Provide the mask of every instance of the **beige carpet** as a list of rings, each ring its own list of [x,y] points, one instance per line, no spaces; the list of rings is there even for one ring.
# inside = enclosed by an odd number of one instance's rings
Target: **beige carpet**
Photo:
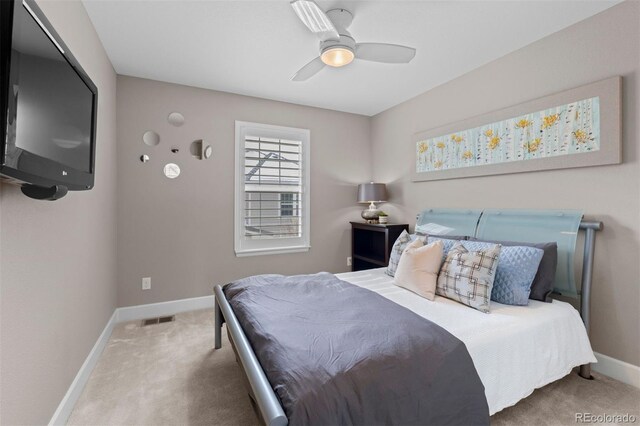
[[[213,350],[213,310],[200,310],[177,315],[175,322],[142,327],[138,321],[118,325],[114,330],[107,347],[101,357],[69,420],[70,425],[249,425],[258,423],[247,397],[240,371],[226,337],[221,350]],[[636,416],[636,424],[640,424],[640,390],[602,376],[593,381],[583,380],[574,373],[533,393],[530,397],[492,417],[492,425],[544,425],[575,424],[575,413],[612,414],[630,413]]]

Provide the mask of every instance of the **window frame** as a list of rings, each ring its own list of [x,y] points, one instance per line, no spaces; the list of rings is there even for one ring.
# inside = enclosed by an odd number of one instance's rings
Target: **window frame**
[[[234,249],[237,257],[304,252],[309,251],[310,247],[310,163],[310,130],[306,129],[240,121],[235,121],[235,162],[234,167],[235,177],[234,200]],[[275,239],[249,239],[244,237],[245,191],[245,139],[247,135],[258,135],[262,137],[293,140],[301,140],[301,184],[302,188],[300,200],[302,232],[300,237],[283,237]]]

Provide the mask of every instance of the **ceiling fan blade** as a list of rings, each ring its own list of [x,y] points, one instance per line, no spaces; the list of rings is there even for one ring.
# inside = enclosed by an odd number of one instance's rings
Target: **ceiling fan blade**
[[[291,79],[293,81],[304,81],[308,79],[313,76],[324,68],[325,65],[319,56],[308,63],[299,70]]]
[[[409,63],[414,57],[416,52],[415,48],[400,45],[380,43],[358,43],[356,46],[356,58],[364,60],[386,63]]]
[[[312,0],[294,0],[290,3],[298,17],[307,27],[311,31],[319,37],[323,41],[332,40],[339,40],[340,36],[334,25],[322,9]]]

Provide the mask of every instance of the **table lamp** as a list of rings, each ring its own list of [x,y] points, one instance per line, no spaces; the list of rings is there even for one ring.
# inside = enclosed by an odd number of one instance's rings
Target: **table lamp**
[[[386,185],[382,183],[377,183],[369,182],[371,183],[360,184],[358,187],[357,203],[369,203],[368,209],[363,210],[361,214],[362,218],[366,220],[369,223],[377,223],[381,210],[378,209],[375,204],[377,202],[383,202],[387,200],[387,196]]]

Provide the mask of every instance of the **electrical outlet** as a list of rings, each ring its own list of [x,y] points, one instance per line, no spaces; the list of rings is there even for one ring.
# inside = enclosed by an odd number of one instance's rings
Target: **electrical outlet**
[[[352,257],[347,257],[347,266],[352,266]]]
[[[142,278],[142,290],[147,290],[151,288],[151,277],[146,277]]]

